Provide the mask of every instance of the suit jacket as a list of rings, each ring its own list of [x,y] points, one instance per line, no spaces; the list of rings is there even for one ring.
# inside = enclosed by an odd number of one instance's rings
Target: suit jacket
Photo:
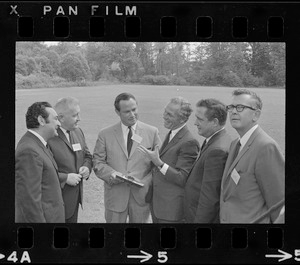
[[[212,137],[203,148],[199,157],[195,163],[188,177],[185,189],[185,211],[186,222],[191,223],[219,223],[219,206],[221,181],[228,153],[231,140],[225,129],[224,129],[212,136]]]
[[[146,205],[145,198],[152,180],[151,165],[151,161],[140,152],[136,150],[138,143],[134,141],[132,147],[129,158],[122,133],[121,122],[119,123],[101,130],[98,136],[95,147],[93,157],[93,164],[95,175],[104,181],[104,198],[105,208],[117,212],[123,212],[127,208],[129,197],[131,192],[135,199],[141,206]],[[158,134],[158,129],[139,121],[138,120],[135,133],[143,138],[141,144],[147,148],[154,149],[155,145],[160,145],[160,140]],[[116,184],[111,186],[107,184],[111,175],[115,170],[125,175],[129,175],[137,179],[145,185],[142,187],[138,187],[125,183]]]
[[[64,206],[61,188],[58,176],[56,161],[55,162],[51,153],[36,136],[30,132],[26,132],[19,142],[16,149],[15,156],[15,222],[20,223],[65,223]]]
[[[160,150],[160,157],[162,161],[169,165],[166,175],[163,175],[157,167],[153,167],[153,209],[155,217],[160,219],[174,221],[180,221],[184,219],[184,189],[188,174],[199,152],[199,144],[198,142],[185,125],[172,139],[163,150]]]
[[[259,127],[253,133],[234,161],[232,161],[233,155],[238,139],[234,141],[231,145],[229,154],[222,179],[220,206],[220,215],[221,223],[249,223],[263,214],[271,207],[280,201],[284,198],[284,186],[285,174],[284,170],[285,164],[283,156],[276,142]],[[274,222],[279,213],[279,209],[261,221],[263,223]],[[231,176],[233,169],[236,169],[240,177],[236,185]]]
[[[50,148],[53,154],[55,160],[58,166],[59,177],[61,184],[63,188],[62,190],[63,198],[65,205],[65,215],[66,219],[71,217],[73,215],[79,200],[82,205],[83,199],[83,181],[80,181],[80,185],[72,186],[66,184],[67,176],[70,173],[78,173],[81,166],[87,166],[91,172],[92,166],[92,156],[90,153],[86,144],[84,135],[81,129],[78,128],[70,132],[72,138],[75,144],[80,142],[81,150],[77,151],[73,151],[72,146],[61,129],[57,129],[58,136],[51,138],[48,142]]]

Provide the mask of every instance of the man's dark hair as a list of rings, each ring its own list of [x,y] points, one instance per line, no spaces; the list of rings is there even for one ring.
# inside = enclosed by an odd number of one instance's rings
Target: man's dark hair
[[[254,107],[257,109],[262,110],[262,108],[263,104],[261,99],[255,92],[245,89],[237,89],[233,91],[232,95],[235,96],[244,95],[242,94],[250,95],[255,101],[256,106]]]
[[[131,98],[135,100],[137,104],[137,101],[133,95],[129,93],[122,93],[118,95],[115,100],[114,105],[116,110],[120,111],[120,104],[119,104],[121,100],[127,100],[131,99]]]
[[[25,116],[26,118],[26,125],[28,129],[37,128],[39,128],[40,125],[38,121],[38,116],[41,116],[48,122],[49,113],[47,112],[46,107],[51,108],[52,108],[51,104],[47,102],[35,102],[29,107]]]
[[[205,115],[208,120],[211,121],[215,118],[217,118],[221,126],[225,125],[227,117],[227,112],[225,104],[216,99],[203,99],[205,100],[201,100],[195,105],[198,107],[206,107],[207,109]]]

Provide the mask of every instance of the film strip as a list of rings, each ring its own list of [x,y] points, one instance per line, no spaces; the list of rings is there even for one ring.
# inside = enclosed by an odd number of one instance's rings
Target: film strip
[[[1,39],[0,44],[2,81],[0,114],[1,128],[1,140],[0,231],[0,263],[165,263],[187,264],[192,263],[267,263],[292,263],[296,264],[300,262],[300,232],[299,223],[300,213],[299,160],[299,134],[297,100],[300,37],[299,2],[263,2],[249,2],[245,3],[233,2],[133,2],[106,1],[100,2],[21,2],[0,2],[0,25]],[[101,223],[55,224],[15,223],[15,203],[14,158],[15,144],[13,134],[15,130],[15,72],[16,42],[25,42],[41,41],[120,42],[270,42],[284,42],[286,46],[286,136],[285,224],[279,224],[107,224]]]

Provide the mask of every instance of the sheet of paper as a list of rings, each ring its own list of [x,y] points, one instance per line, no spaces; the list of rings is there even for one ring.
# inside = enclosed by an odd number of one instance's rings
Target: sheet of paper
[[[237,185],[240,179],[240,175],[239,174],[236,170],[237,169],[234,169],[231,174],[231,177],[235,183]]]
[[[143,138],[140,136],[136,134],[133,134],[131,138],[131,139],[140,144],[141,143]]]

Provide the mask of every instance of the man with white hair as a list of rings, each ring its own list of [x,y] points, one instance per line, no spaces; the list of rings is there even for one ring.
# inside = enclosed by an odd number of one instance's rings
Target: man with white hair
[[[184,188],[186,184],[187,177],[198,154],[200,148],[198,142],[189,130],[186,124],[192,112],[191,104],[185,99],[181,97],[177,97],[171,99],[165,108],[163,116],[165,128],[170,129],[159,151],[157,146],[154,151],[147,149],[141,145],[139,149],[152,161],[155,166],[153,170],[153,188],[152,217],[154,223],[184,223]]]
[[[87,146],[83,132],[78,125],[80,118],[79,114],[80,112],[79,101],[75,98],[68,97],[59,99],[55,106],[55,109],[58,115],[58,118],[61,124],[60,128],[57,131],[59,135],[49,140],[49,145],[55,160],[58,166],[59,177],[61,184],[63,187],[62,191],[65,208],[65,213],[66,223],[77,223],[78,217],[78,212],[79,204],[83,204],[83,179],[87,180],[91,172],[92,164],[92,157]]]

